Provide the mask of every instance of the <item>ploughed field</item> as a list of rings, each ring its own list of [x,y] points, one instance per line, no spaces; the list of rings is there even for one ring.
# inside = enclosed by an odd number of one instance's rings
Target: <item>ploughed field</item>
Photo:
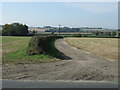
[[[110,60],[116,60],[114,61],[118,60],[118,39],[116,38],[65,38],[65,41],[69,44],[79,49],[87,51],[92,53],[98,56],[100,56],[106,58]]]

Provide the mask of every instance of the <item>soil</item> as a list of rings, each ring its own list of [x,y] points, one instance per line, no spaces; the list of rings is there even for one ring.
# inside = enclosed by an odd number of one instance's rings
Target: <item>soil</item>
[[[116,61],[111,61],[104,58],[99,57],[83,50],[80,50],[66,43],[64,39],[57,39],[55,43],[56,48],[65,55],[65,56],[64,60],[56,61],[58,62],[42,63],[28,63],[22,64],[24,63],[18,64],[6,64],[2,65],[2,77],[3,79],[16,80],[84,80],[101,81],[113,81],[117,82],[118,80],[118,62]]]

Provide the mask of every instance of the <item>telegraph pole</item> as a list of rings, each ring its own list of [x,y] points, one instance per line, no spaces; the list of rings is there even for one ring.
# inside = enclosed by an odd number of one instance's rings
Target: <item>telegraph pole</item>
[[[62,25],[59,25],[59,37],[60,35],[60,26]]]

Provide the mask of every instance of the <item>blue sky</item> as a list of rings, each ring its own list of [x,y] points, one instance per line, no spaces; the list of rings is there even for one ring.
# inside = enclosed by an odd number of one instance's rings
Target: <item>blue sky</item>
[[[18,22],[26,24],[30,26],[44,26],[49,25],[54,26],[58,26],[59,24],[63,26],[76,27],[100,27],[114,29],[118,28],[118,3],[116,2],[3,2],[2,5],[2,24],[9,23]]]

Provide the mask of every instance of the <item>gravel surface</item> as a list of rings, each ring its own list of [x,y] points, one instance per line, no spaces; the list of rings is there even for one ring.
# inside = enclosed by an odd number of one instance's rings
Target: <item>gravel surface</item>
[[[58,39],[57,41],[56,39],[55,45],[57,49],[66,55],[64,60],[59,61],[55,62],[46,63],[26,64],[28,63],[24,64],[4,64],[2,67],[2,72],[3,70],[2,77],[3,79],[16,80],[71,80],[75,81],[77,80],[102,81],[112,81],[117,82],[118,80],[118,65],[117,61],[112,61],[96,56],[91,53],[81,50],[76,49],[76,48],[69,45],[63,40],[65,39]]]

